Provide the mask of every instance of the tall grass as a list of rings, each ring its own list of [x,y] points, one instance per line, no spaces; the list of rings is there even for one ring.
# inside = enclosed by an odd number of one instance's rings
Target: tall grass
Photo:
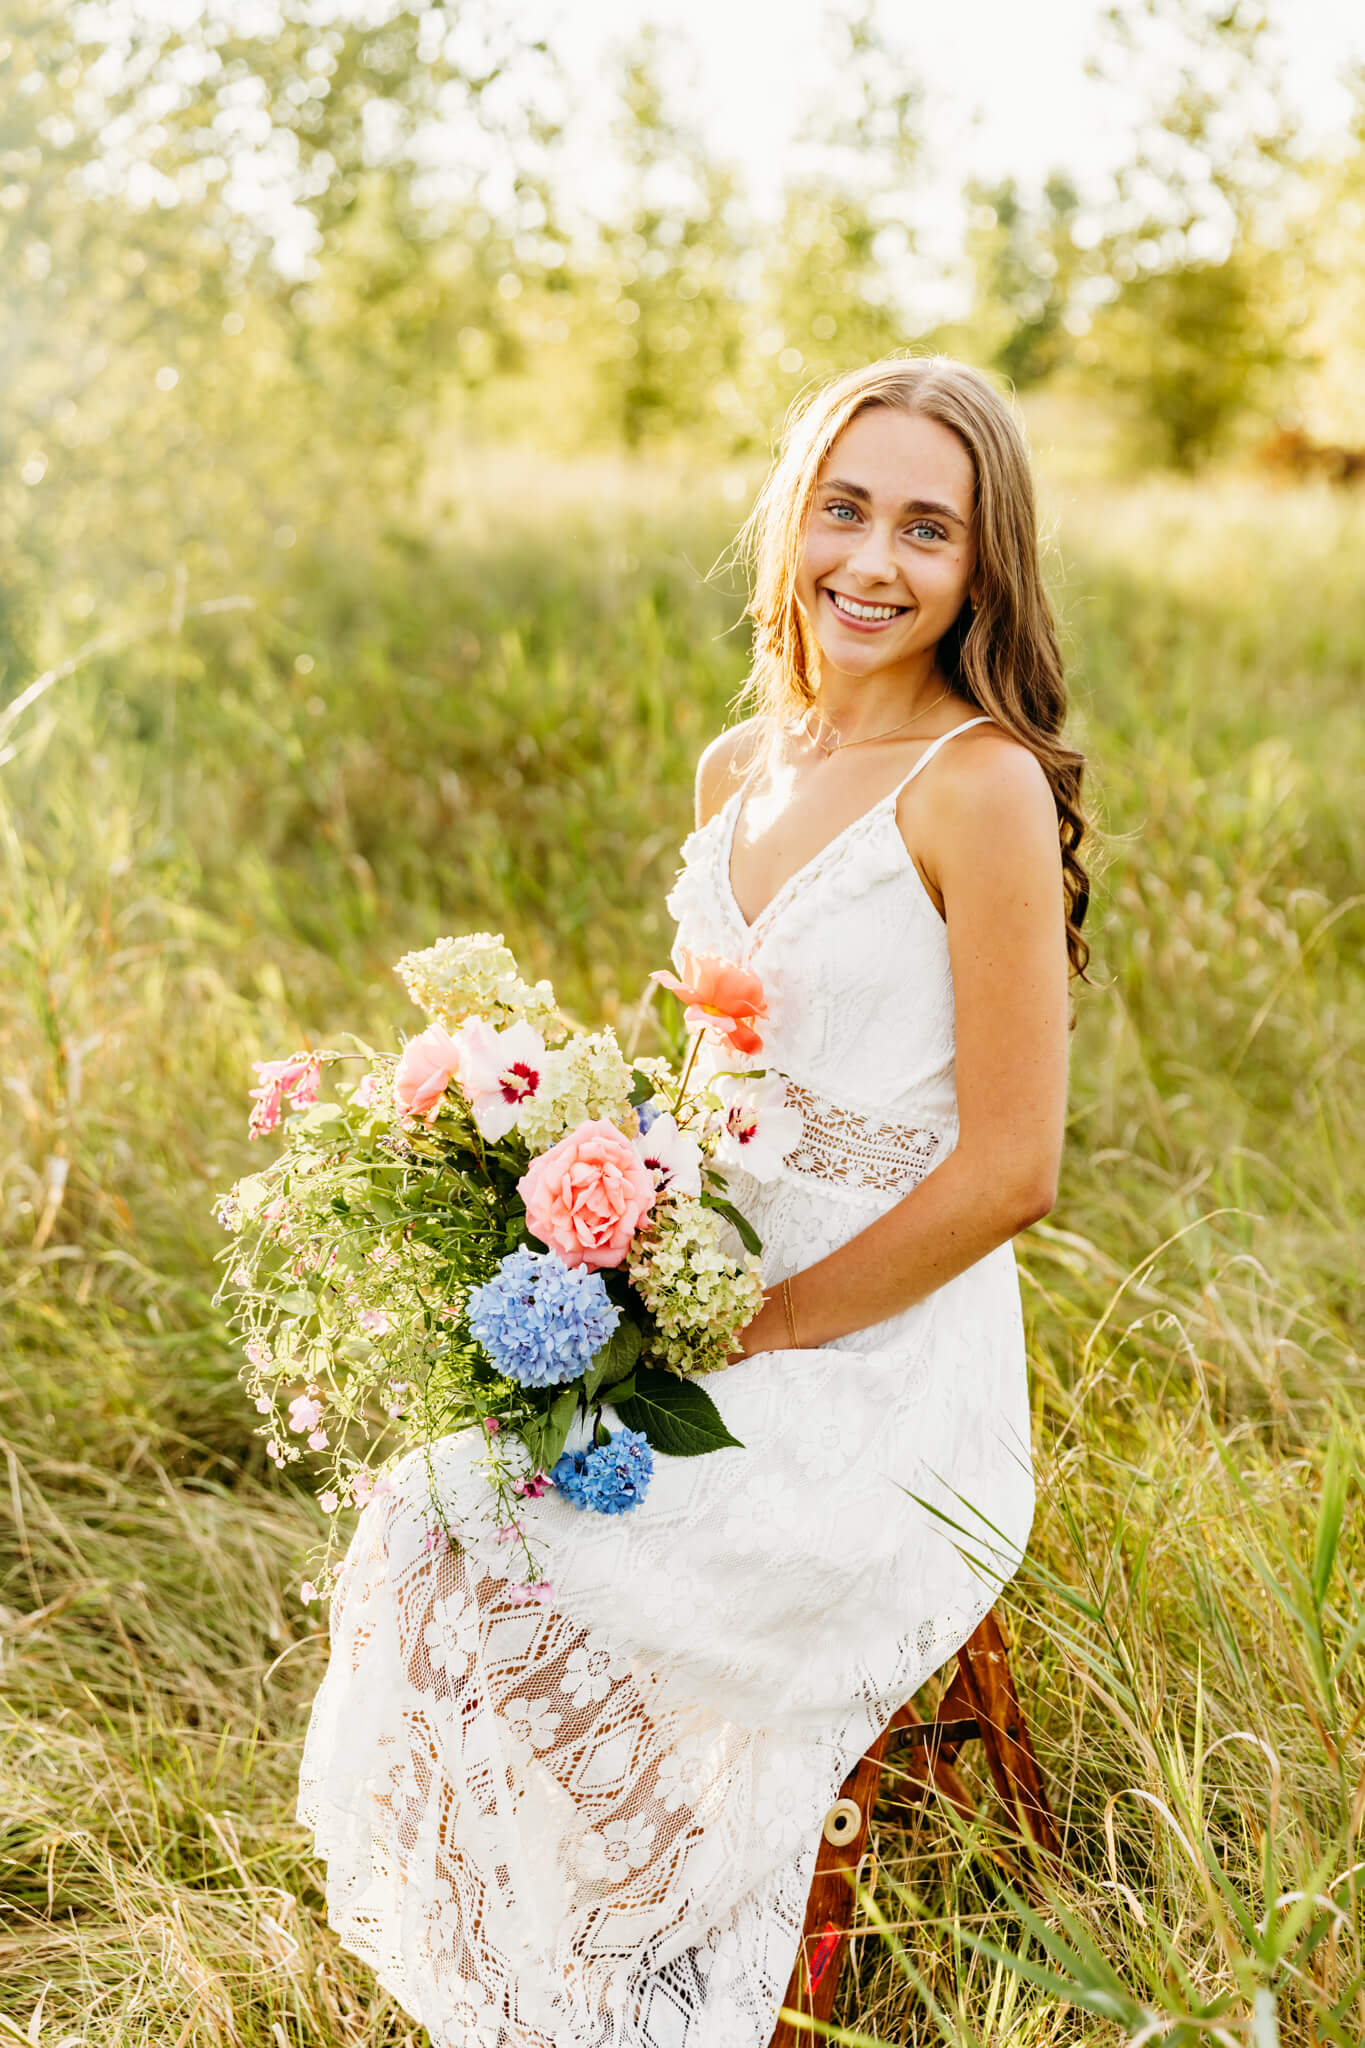
[[[247,1061],[347,1027],[386,1034],[405,1021],[390,962],[441,929],[498,928],[583,1017],[621,1014],[669,938],[662,902],[689,819],[691,765],[743,677],[742,598],[705,572],[727,540],[735,508],[677,469],[555,471],[507,455],[467,462],[457,491],[404,522],[363,500],[329,508],[283,558],[241,561],[211,590],[167,574],[97,626],[123,636],[56,679],[13,723],[0,773],[0,1298],[5,1338],[0,1837],[0,2039],[253,2048],[413,2042],[416,2030],[335,1946],[292,1810],[295,1758],[326,1643],[295,1582],[317,1510],[263,1469],[217,1311],[210,1195],[243,1168]],[[980,1828],[884,1803],[842,2016],[849,2034],[890,2043],[1356,2043],[1365,2035],[1362,1432],[1360,1327],[1362,938],[1359,695],[1365,668],[1360,509],[1316,493],[1079,483],[1056,491],[1056,578],[1102,813],[1094,988],[1080,996],[1065,1182],[1056,1211],[1021,1243],[1041,1495],[1029,1566],[1007,1597],[1026,1709],[1069,1841],[1066,1868],[1039,1899],[1011,1881],[983,1784]]]

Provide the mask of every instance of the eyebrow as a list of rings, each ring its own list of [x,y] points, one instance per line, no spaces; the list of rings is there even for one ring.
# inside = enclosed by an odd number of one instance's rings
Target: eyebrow
[[[961,526],[967,526],[967,521],[952,507],[942,502],[925,499],[912,499],[904,502],[901,511],[935,514],[949,519]],[[858,484],[843,480],[831,478],[822,481],[818,487],[823,490],[836,490],[865,504],[871,504],[871,493]]]

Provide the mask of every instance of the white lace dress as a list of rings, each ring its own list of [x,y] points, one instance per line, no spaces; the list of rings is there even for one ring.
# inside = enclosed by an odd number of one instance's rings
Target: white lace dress
[[[556,1592],[549,1607],[514,1605],[485,1503],[473,1431],[436,1446],[437,1483],[462,1520],[462,1548],[428,1548],[427,1474],[415,1454],[362,1513],[331,1603],[332,1660],[313,1706],[298,1808],[325,1860],[330,1923],[441,2048],[767,2048],[798,1943],[823,1815],[850,1767],[898,1707],[966,1638],[1018,1565],[1034,1511],[1024,1353],[1015,1261],[1006,1244],[908,1311],[820,1349],[763,1353],[707,1381],[741,1448],[684,1460],[659,1457],[643,1505],[621,1518],[583,1513],[552,1492],[526,1511]],[[893,793],[845,830],[746,925],[728,880],[739,793],[682,847],[683,866],[669,900],[680,948],[738,958],[760,972],[770,1005],[761,1063],[784,1074],[804,1127],[778,1178],[764,1185],[736,1175],[734,1197],[762,1235],[768,1283],[818,1260],[895,1204],[955,1143],[953,1003],[945,929],[900,839]]]

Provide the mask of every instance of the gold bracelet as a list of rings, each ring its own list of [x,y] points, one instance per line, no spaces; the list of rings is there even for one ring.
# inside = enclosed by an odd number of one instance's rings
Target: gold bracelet
[[[790,1341],[790,1348],[797,1349],[801,1348],[798,1337],[792,1300],[790,1277],[783,1279],[780,1289]]]

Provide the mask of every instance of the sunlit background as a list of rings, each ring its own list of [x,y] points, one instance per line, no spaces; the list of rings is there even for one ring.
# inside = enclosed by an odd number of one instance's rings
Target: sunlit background
[[[743,587],[725,555],[793,400],[827,373],[903,346],[961,353],[1011,389],[1036,454],[1048,561],[1095,812],[1092,985],[1077,994],[1068,1152],[1058,1208],[1019,1242],[1041,1496],[1029,1563],[1004,1602],[1027,1712],[1069,1851],[1041,1906],[1012,1895],[989,1786],[963,1752],[985,1832],[964,1843],[944,1813],[883,1800],[842,2010],[849,2042],[977,2047],[1358,2048],[1365,2031],[1360,1859],[1365,1591],[1361,1340],[1365,559],[1365,9],[1331,0],[1148,0],[833,6],[809,0],[418,5],[336,0],[3,0],[0,29],[0,1441],[0,2035],[41,2048],[419,2048],[420,2033],[335,1946],[291,1801],[304,1720],[326,1647],[297,1582],[320,1512],[266,1465],[220,1308],[213,1198],[262,1151],[245,1140],[250,1062],[355,1031],[389,1047],[414,1027],[391,963],[445,931],[499,930],[580,1020],[650,1033],[638,996],[671,939],[665,908],[701,745],[730,718],[748,666]]]

